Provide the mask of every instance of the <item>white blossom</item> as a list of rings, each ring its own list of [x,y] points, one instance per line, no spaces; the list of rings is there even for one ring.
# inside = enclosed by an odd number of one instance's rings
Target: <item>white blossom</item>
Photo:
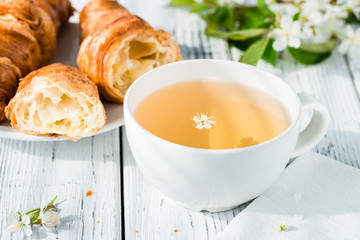
[[[240,5],[244,4],[245,0],[219,0],[218,3],[220,5],[228,4],[231,3],[235,3]]]
[[[273,31],[273,38],[275,39],[273,45],[274,50],[279,52],[285,50],[287,46],[295,48],[299,48],[301,44],[300,36],[301,34],[301,29],[300,22],[298,21],[293,21],[291,17],[289,16],[283,16],[280,21],[280,26]]]
[[[42,224],[47,227],[54,227],[59,225],[60,223],[60,213],[51,209],[42,214],[41,219]]]
[[[345,54],[349,52],[353,46],[360,45],[360,28],[358,28],[355,30],[349,25],[347,25],[346,28],[346,36],[342,41],[338,47],[339,52],[343,54]]]
[[[310,42],[315,43],[321,43],[329,41],[332,35],[332,32],[319,26],[314,28],[314,35],[310,40]]]
[[[306,26],[316,26],[324,22],[324,13],[329,4],[328,5],[329,0],[310,0],[303,2],[300,6],[301,9],[300,20]]]
[[[326,20],[330,18],[337,18],[344,19],[348,17],[348,14],[345,9],[344,9],[337,5],[332,5],[328,4],[326,8],[326,11],[324,16]]]
[[[209,117],[208,116],[204,114],[198,115],[198,114],[193,117],[193,121],[195,122],[195,126],[197,129],[201,129],[206,128],[204,129],[209,129],[213,126],[212,125],[216,124],[216,121],[210,120],[212,117],[213,116]]]
[[[30,219],[28,215],[23,215],[21,216],[15,213],[12,213],[8,215],[8,219],[6,227],[6,230],[9,232],[16,233],[23,236],[23,235],[28,236],[32,235],[32,232],[30,224]],[[21,221],[20,219],[21,217]]]
[[[300,3],[301,12],[299,20],[301,23],[301,37],[302,41],[309,43],[320,43],[324,42],[329,41],[333,34],[337,34],[337,32],[343,28],[345,24],[345,20],[348,15],[347,11],[342,7],[338,5],[330,4],[329,0],[308,0]]]
[[[270,4],[269,7],[275,14],[280,14],[282,16],[292,16],[299,12],[299,8],[291,4],[284,4],[272,3],[274,4]]]
[[[333,5],[328,5],[325,12],[324,17],[324,25],[332,29],[337,30],[341,29],[345,24],[345,19],[346,19],[348,15],[347,11],[339,6]]]
[[[360,0],[338,0],[337,3],[338,5],[342,6],[345,10],[349,10],[353,12],[357,19],[360,19]]]
[[[315,36],[315,32],[313,27],[307,26],[303,26],[302,29],[300,36],[301,36],[301,39],[305,40],[305,42],[310,39]]]
[[[353,7],[352,10],[355,16],[359,21],[360,19],[360,6],[356,6],[358,7]]]
[[[313,4],[309,4],[305,3],[306,4],[301,5],[301,9],[300,20],[305,26],[316,26],[322,23],[323,21],[323,13],[318,7],[317,9],[317,5],[313,6]]]
[[[360,5],[360,0],[337,0],[337,5],[345,6],[345,8],[349,8],[351,9],[357,7],[359,7]]]
[[[40,212],[39,217],[40,215],[41,222],[44,226],[49,227],[54,227],[59,225],[60,223],[60,213],[53,209],[49,209],[46,211],[44,210],[48,207],[47,206],[46,204],[41,204]]]
[[[312,27],[317,26],[323,23],[324,21],[324,15],[325,11],[329,4],[329,0],[309,0],[304,2],[300,5],[301,10],[300,19],[300,20],[304,26],[308,27]]]
[[[310,6],[315,10],[325,10],[326,6],[330,3],[331,0],[303,0],[305,1],[301,1],[299,2],[303,2],[302,5],[303,7],[306,3],[310,8]]]

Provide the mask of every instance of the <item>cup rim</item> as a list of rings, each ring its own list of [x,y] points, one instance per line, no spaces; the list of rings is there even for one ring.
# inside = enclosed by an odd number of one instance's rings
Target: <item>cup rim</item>
[[[268,145],[279,140],[280,139],[293,129],[296,124],[300,121],[301,111],[301,103],[295,91],[284,81],[275,75],[260,69],[254,66],[239,62],[229,60],[211,59],[192,59],[188,60],[184,60],[163,65],[149,71],[144,74],[135,80],[131,85],[127,91],[125,95],[124,103],[123,103],[125,115],[125,128],[127,115],[131,118],[129,119],[134,122],[136,126],[140,128],[144,134],[157,141],[177,148],[181,148],[182,150],[193,151],[208,153],[218,153],[220,154],[247,151],[248,150],[254,150]],[[260,72],[260,73],[272,78],[272,81],[276,81],[280,84],[284,85],[290,92],[296,96],[297,107],[297,111],[294,119],[285,131],[271,139],[267,141],[254,145],[246,147],[226,149],[209,149],[192,147],[179,144],[169,141],[155,135],[147,130],[137,122],[130,110],[129,105],[129,96],[135,87],[135,86],[140,84],[142,80],[150,75],[154,72],[158,71],[162,71],[162,69],[175,65],[190,64],[194,62],[210,62],[228,64],[240,65],[243,67],[250,68]]]

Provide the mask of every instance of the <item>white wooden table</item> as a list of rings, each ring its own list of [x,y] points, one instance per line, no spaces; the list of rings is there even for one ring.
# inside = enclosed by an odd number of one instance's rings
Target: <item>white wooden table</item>
[[[23,211],[38,207],[42,200],[49,200],[58,193],[62,218],[62,225],[52,231],[46,231],[42,228],[35,228],[31,239],[62,239],[66,240],[79,239],[149,239],[160,240],[179,239],[184,240],[201,239],[214,239],[240,211],[247,206],[243,205],[233,210],[220,213],[194,212],[178,206],[151,186],[138,170],[128,145],[124,127],[106,133],[74,142],[28,142],[0,139],[0,239],[11,239],[10,235],[5,232],[6,216],[12,209]],[[344,57],[336,52],[323,63],[313,66],[305,66],[297,63],[286,53],[275,68],[261,62],[258,66],[279,76],[297,91],[313,93],[324,102],[330,111],[331,123],[328,133],[313,151],[326,155],[351,166],[360,167],[360,70],[360,50]],[[239,52],[229,48],[225,41],[206,37],[203,33],[204,23],[195,15],[190,15],[185,11],[166,7],[168,0],[123,0],[122,3],[131,11],[147,20],[156,28],[162,28],[174,34],[175,40],[179,45],[184,59],[203,58],[231,59],[238,61]],[[85,1],[75,1],[75,7],[80,9]],[[86,192],[90,189],[96,193],[86,198]]]

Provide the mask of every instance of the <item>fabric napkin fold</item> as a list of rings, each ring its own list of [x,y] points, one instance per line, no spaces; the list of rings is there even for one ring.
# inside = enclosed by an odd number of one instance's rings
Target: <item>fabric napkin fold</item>
[[[315,153],[309,153],[297,159],[287,168],[276,182],[263,194],[256,199],[231,222],[228,226],[216,239],[223,240],[254,240],[258,239],[267,240],[296,239],[333,240],[360,240],[360,169],[348,166],[337,161]],[[286,225],[287,230],[280,232],[280,225]]]

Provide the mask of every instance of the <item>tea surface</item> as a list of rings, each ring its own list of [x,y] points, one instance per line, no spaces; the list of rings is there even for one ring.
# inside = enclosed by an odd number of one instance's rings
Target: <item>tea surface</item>
[[[228,81],[192,80],[167,86],[151,94],[143,100],[135,110],[134,116],[138,123],[147,130],[157,136],[164,139],[178,144],[197,148],[214,149],[230,149],[250,146],[270,140],[280,134],[288,128],[290,124],[290,120],[287,112],[282,104],[277,100],[271,96],[256,89],[236,83]]]

